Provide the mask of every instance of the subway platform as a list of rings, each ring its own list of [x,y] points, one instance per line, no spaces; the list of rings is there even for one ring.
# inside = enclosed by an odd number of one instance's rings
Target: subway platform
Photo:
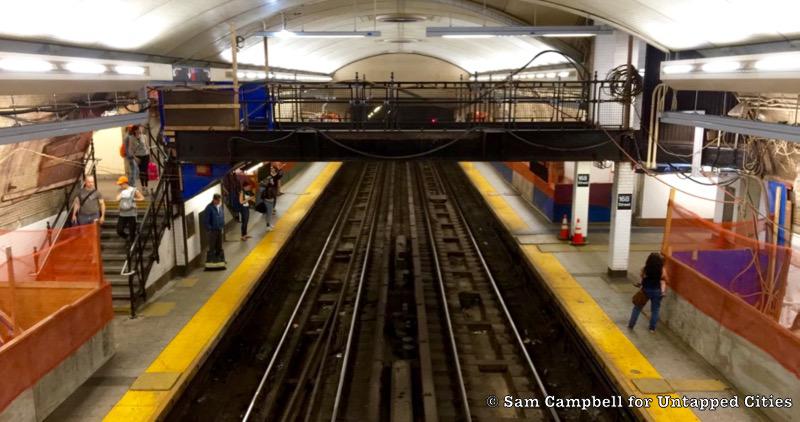
[[[227,231],[224,246],[228,265],[225,271],[207,272],[200,267],[184,277],[173,280],[142,308],[137,318],[132,319],[127,315],[117,315],[112,323],[117,352],[110,360],[50,415],[46,420],[56,422],[114,420],[142,420],[153,414],[141,409],[131,412],[124,411],[112,412],[115,406],[128,392],[142,383],[152,383],[153,377],[146,374],[166,358],[165,352],[190,367],[202,351],[206,351],[226,322],[234,317],[239,305],[244,301],[251,286],[226,282],[235,279],[235,275],[242,265],[257,254],[262,266],[253,266],[253,271],[263,271],[319,195],[335,172],[337,164],[317,163],[309,166],[282,188],[284,194],[279,199],[273,220],[274,230],[267,233],[264,217],[250,219],[250,233],[253,237],[245,242],[240,240],[238,223],[232,223]],[[169,347],[188,330],[196,330],[189,333],[197,348]],[[217,299],[215,315],[197,319],[204,305],[212,300],[215,294]],[[160,389],[163,379],[141,389],[146,392],[150,388]],[[203,343],[201,338],[206,338],[210,343]],[[220,301],[225,302],[227,306],[220,306]],[[221,289],[224,283],[229,289]]]
[[[663,229],[634,227],[631,234],[630,264],[627,277],[615,278],[607,276],[608,224],[593,224],[588,233],[589,245],[578,247],[557,239],[559,227],[551,223],[509,185],[489,163],[463,163],[462,167],[496,214],[522,246],[527,257],[548,274],[543,278],[562,300],[562,305],[581,325],[580,330],[610,371],[627,384],[631,393],[671,394],[691,398],[725,398],[739,394],[722,375],[696,352],[692,350],[662,322],[653,333],[648,332],[649,304],[633,330],[626,328],[632,307],[631,298],[637,289],[633,284],[639,277],[639,272],[649,254],[660,250]],[[664,414],[654,408],[652,412],[645,412],[644,417],[660,420],[692,420],[696,418],[705,421],[750,421],[763,420],[765,416],[752,410],[742,407],[705,411],[693,410],[691,414]]]

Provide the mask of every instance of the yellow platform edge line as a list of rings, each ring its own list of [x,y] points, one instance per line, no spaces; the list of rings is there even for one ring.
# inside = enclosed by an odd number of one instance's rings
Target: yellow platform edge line
[[[174,386],[166,391],[138,391],[128,390],[105,417],[104,421],[114,422],[118,421],[133,422],[158,420],[182,391],[216,344],[255,288],[258,281],[270,266],[274,258],[302,221],[341,166],[341,163],[329,163],[309,186],[305,195],[301,195],[280,218],[272,231],[266,234],[241,263],[153,361],[145,372],[150,373],[172,372],[181,374]]]
[[[690,409],[680,408],[660,408],[657,404],[656,395],[642,394],[633,383],[633,379],[650,378],[662,379],[662,377],[649,361],[622,332],[591,296],[560,263],[556,257],[549,253],[540,252],[536,245],[519,245],[532,269],[540,276],[586,343],[597,358],[626,401],[628,396],[647,397],[653,399],[651,408],[634,409],[638,416],[645,420],[656,421],[697,421],[698,419]],[[472,183],[481,194],[496,216],[512,234],[526,231],[528,227],[503,197],[489,194],[495,190],[486,179],[475,167],[473,163],[465,162],[460,165]]]

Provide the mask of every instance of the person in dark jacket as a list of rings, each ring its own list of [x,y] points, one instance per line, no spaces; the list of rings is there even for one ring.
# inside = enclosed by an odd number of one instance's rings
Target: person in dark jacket
[[[644,293],[651,303],[651,311],[649,327],[650,332],[654,332],[658,321],[662,298],[666,292],[666,285],[668,278],[662,256],[658,253],[651,253],[648,257],[645,265],[641,272],[641,287]],[[629,329],[633,329],[642,309],[634,305],[628,325]]]
[[[224,211],[222,203],[222,198],[220,194],[214,194],[212,202],[208,204],[204,211],[205,215],[203,220],[203,224],[207,232],[208,242],[209,243],[205,267],[208,269],[224,269],[226,265],[223,247],[224,229]]]

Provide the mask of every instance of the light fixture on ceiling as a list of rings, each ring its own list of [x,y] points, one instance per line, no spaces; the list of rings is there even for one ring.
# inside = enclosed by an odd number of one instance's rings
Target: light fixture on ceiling
[[[476,38],[518,36],[551,37],[586,37],[604,34],[610,34],[614,31],[609,27],[596,25],[597,26],[487,26],[449,27],[430,27],[426,28],[426,35],[429,37],[461,38],[474,37]]]
[[[128,75],[145,75],[146,70],[143,66],[125,65],[118,65],[114,67],[114,71],[119,74]]]
[[[673,65],[668,65],[663,67],[662,71],[666,74],[683,74],[691,72],[694,68],[694,65],[682,64],[677,64]]]
[[[53,70],[56,67],[51,63],[47,61],[37,59],[19,58],[6,58],[4,59],[0,59],[0,69],[13,72],[45,72]]]
[[[484,34],[447,34],[441,36],[442,38],[455,39],[479,39],[494,38],[494,35]]]
[[[568,71],[563,71],[558,73],[558,77],[563,78],[569,77],[570,76],[570,72]]]
[[[422,15],[409,14],[405,13],[392,13],[394,14],[377,15],[376,19],[378,22],[391,23],[410,23],[419,22],[427,20],[427,17]]]
[[[415,43],[420,41],[419,39],[411,38],[389,38],[385,39],[379,40],[385,43],[396,44],[406,44]]]
[[[546,76],[548,79],[552,79],[556,78],[557,74],[554,72],[548,72],[546,75]]]
[[[284,29],[280,31],[260,31],[253,34],[255,36],[271,38],[343,38],[354,38],[381,37],[381,31],[303,31],[295,32]]]
[[[753,66],[755,69],[765,71],[781,71],[796,70],[800,69],[800,55],[794,54],[788,55],[779,55],[769,56],[755,62]]]
[[[723,73],[732,72],[737,70],[741,67],[741,63],[737,61],[714,61],[703,64],[701,68],[704,72],[711,73]]]
[[[70,72],[74,73],[91,74],[99,74],[103,73],[107,71],[107,67],[101,64],[97,63],[82,61],[77,61],[73,62],[69,62],[64,65],[64,68]]]

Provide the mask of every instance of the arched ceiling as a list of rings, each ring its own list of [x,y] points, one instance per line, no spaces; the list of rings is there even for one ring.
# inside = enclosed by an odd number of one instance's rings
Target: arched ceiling
[[[415,53],[440,58],[470,72],[481,72],[522,66],[535,54],[552,47],[538,39],[517,37],[482,39],[460,39],[426,38],[425,30],[427,26],[513,25],[522,22],[508,15],[494,11],[483,14],[483,9],[469,2],[449,0],[405,0],[399,8],[395,1],[370,5],[370,10],[361,9],[354,12],[352,1],[345,0],[320,3],[296,9],[287,14],[287,29],[292,31],[311,30],[327,30],[344,31],[377,29],[383,35],[379,38],[345,39],[274,38],[269,40],[270,64],[279,67],[330,73],[351,62],[385,53]],[[249,37],[237,58],[241,63],[259,65],[264,64],[262,37]],[[372,16],[399,13],[410,13],[424,17],[423,21],[399,24],[375,21]],[[220,39],[205,49],[195,53],[205,57],[221,53],[226,60],[230,60],[229,39]],[[564,62],[560,55],[547,55],[536,62],[541,65]],[[262,24],[258,23],[240,29],[243,35],[262,29]],[[274,25],[269,26],[269,30],[279,30],[282,26],[278,18]],[[401,39],[411,42],[405,43],[390,42]]]
[[[444,59],[472,72],[515,67],[548,46],[538,39],[520,38],[457,40],[424,38],[424,27],[431,25],[505,25],[523,23],[546,25],[582,24],[588,19],[605,22],[634,34],[659,47],[676,50],[787,39],[800,36],[800,0],[488,0],[479,0],[104,0],[6,0],[0,8],[0,37],[115,49],[187,59],[218,61],[226,52],[231,26],[244,36],[258,30],[265,24],[271,29],[280,29],[282,12],[290,30],[353,30],[354,22],[358,29],[373,29],[373,15],[400,11],[427,16],[426,22],[407,24],[377,24],[385,39],[401,37],[421,40],[410,44],[394,44],[372,39],[324,40],[296,39],[271,42],[270,62],[275,66],[329,72],[357,59],[385,52],[416,52]],[[260,47],[242,51],[242,61],[259,62]],[[246,47],[250,46],[257,40],[247,40]]]

